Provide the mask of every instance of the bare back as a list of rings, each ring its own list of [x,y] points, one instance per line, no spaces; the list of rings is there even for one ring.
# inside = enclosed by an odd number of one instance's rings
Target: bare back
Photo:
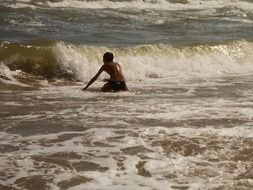
[[[121,67],[118,63],[114,62],[108,62],[110,63],[105,63],[103,66],[103,70],[109,74],[110,76],[110,80],[115,81],[125,81],[121,68]]]

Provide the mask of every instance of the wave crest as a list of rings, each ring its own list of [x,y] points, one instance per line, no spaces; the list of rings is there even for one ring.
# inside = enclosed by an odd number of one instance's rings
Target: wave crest
[[[0,60],[12,71],[20,70],[27,73],[51,79],[56,78],[74,79],[83,81],[88,79],[94,75],[102,64],[102,57],[104,52],[109,51],[115,53],[115,61],[119,62],[122,66],[127,79],[131,81],[176,76],[198,75],[199,76],[245,73],[253,72],[252,63],[252,53],[253,43],[245,41],[233,41],[228,43],[203,45],[199,44],[195,45],[190,45],[173,46],[166,44],[141,45],[132,47],[112,48],[70,44],[62,42],[33,42],[22,44],[15,44],[2,42],[0,48]]]
[[[198,75],[203,76],[221,74],[244,73],[253,72],[251,51],[253,47],[253,43],[245,41],[233,41],[222,44],[196,45],[186,46],[171,46],[166,44],[142,45],[133,47],[117,48],[94,47],[90,46],[77,46],[72,44],[68,45],[64,43],[57,43],[54,49],[57,61],[62,67],[71,71],[79,80],[84,80],[93,76],[97,71],[102,63],[102,56],[105,51],[112,51],[115,55],[115,61],[121,63],[127,79],[130,80],[141,80],[149,78],[157,78],[183,75]]]

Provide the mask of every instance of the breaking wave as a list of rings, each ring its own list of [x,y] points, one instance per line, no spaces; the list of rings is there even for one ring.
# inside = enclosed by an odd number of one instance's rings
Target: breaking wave
[[[253,42],[241,41],[232,41],[221,44],[208,44],[203,45],[199,44],[191,45],[173,46],[166,44],[151,44],[128,47],[114,48],[79,45],[56,41],[40,41],[21,43],[12,43],[4,41],[0,47],[0,79],[5,80],[7,79],[12,80],[21,73],[24,75],[38,76],[44,79],[60,79],[85,81],[94,75],[102,64],[102,57],[104,52],[111,51],[115,54],[115,61],[119,62],[122,66],[125,74],[128,81],[145,80],[152,78],[161,78],[175,76],[179,76],[196,75],[200,76],[245,73],[253,72],[252,62],[253,58],[252,52],[253,46]]]

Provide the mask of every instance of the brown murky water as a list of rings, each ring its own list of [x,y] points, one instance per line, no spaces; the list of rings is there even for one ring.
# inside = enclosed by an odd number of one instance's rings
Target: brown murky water
[[[238,77],[233,76],[225,78],[209,78],[205,80],[191,79],[177,83],[169,83],[165,81],[158,86],[153,84],[144,84],[142,91],[137,87],[132,86],[132,91],[124,93],[113,93],[103,94],[93,90],[85,92],[80,91],[80,86],[50,86],[36,90],[8,91],[1,91],[0,96],[1,105],[0,110],[0,161],[0,190],[15,190],[34,189],[38,190],[97,189],[129,189],[162,190],[172,189],[176,190],[205,189],[219,190],[228,189],[238,190],[243,189],[253,189],[253,98],[252,94],[253,80],[252,76]]]

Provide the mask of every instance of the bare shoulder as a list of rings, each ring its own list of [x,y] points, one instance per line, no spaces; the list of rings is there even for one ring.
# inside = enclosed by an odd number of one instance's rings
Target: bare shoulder
[[[114,65],[119,66],[121,66],[118,62],[114,62]]]

